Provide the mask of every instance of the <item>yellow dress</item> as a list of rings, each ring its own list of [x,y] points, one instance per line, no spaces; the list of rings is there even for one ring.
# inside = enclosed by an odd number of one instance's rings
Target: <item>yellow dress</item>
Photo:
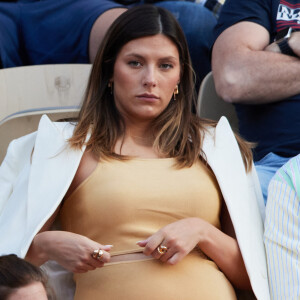
[[[171,158],[161,159],[145,159],[135,158],[128,161],[109,160],[99,162],[95,170],[65,201],[62,207],[60,215],[63,230],[81,234],[102,244],[113,244],[111,255],[142,252],[142,248],[136,245],[137,241],[146,239],[164,226],[181,219],[191,217],[199,217],[220,228],[219,218],[222,198],[218,185],[213,175],[200,161],[189,168],[178,169],[174,168],[175,160]],[[103,267],[86,273],[74,274],[76,285],[75,299],[82,300],[105,299],[156,300],[193,300],[197,299],[212,300],[231,300],[236,299],[234,290],[230,283],[214,262],[209,259],[200,251],[193,251],[180,262],[174,266],[165,264],[154,259],[119,262],[107,264]]]

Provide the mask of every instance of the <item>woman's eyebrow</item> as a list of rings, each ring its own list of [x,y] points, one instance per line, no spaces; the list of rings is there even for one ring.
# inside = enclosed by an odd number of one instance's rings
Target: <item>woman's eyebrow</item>
[[[158,60],[169,60],[178,61],[178,58],[173,56],[165,56],[167,57],[162,57]]]
[[[125,54],[125,57],[128,57],[133,56],[139,58],[143,58],[145,57],[139,54],[135,53],[130,52],[132,53]]]
[[[144,58],[146,57],[137,53],[132,52],[132,53],[125,54],[125,57],[131,57],[131,56],[143,59]],[[178,61],[178,58],[175,57],[171,55],[169,56],[165,56],[164,58],[164,56],[159,58],[160,62],[162,60],[171,60]]]

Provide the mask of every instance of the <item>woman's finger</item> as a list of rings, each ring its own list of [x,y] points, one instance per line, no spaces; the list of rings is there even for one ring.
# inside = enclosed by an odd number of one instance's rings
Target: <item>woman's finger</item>
[[[96,268],[100,268],[104,266],[104,262],[98,259],[92,258],[91,257],[91,262],[89,264],[94,267]]]
[[[161,259],[167,255],[168,249],[166,240],[163,239],[160,243],[155,249],[152,254],[152,256],[156,259]]]
[[[160,253],[159,252],[157,246],[155,249],[156,242],[152,242],[151,244],[147,245],[150,239],[146,239],[148,240],[145,240],[137,242],[137,246],[138,245],[141,247],[145,247],[144,254],[147,255],[152,255],[153,258],[158,259],[160,258],[162,254]]]
[[[92,269],[93,270],[97,268],[100,268],[104,266],[104,263],[98,260],[92,259],[91,262],[88,263],[89,267],[90,265]]]
[[[157,259],[161,259],[161,258],[163,254],[158,251],[158,247],[156,247],[156,249],[151,253],[153,254],[151,254],[153,258]]]
[[[100,248],[96,248],[98,249],[94,249],[91,253],[92,263],[92,265],[97,267],[99,264],[100,266],[99,262],[102,263],[106,263],[110,261],[110,255],[107,251]]]
[[[114,245],[101,245],[101,249],[102,249],[109,252],[113,246]]]
[[[94,270],[97,268],[87,263],[83,264],[84,263],[81,263],[77,265],[72,269],[71,270],[72,272],[77,273],[81,273],[89,271]]]
[[[163,262],[165,262],[169,260],[177,251],[174,247],[170,247],[166,246],[167,248],[165,254],[161,255],[160,260]]]
[[[137,245],[141,247],[145,247],[148,242],[149,239],[145,239],[147,240],[144,240],[136,242]]]
[[[177,251],[174,255],[169,258],[166,262],[168,264],[174,265],[176,264],[183,259],[184,255],[183,253],[178,252]]]
[[[157,248],[162,242],[164,238],[163,237],[161,234],[155,234],[149,238],[144,250],[143,253],[148,256],[152,255],[155,258],[159,256],[157,255],[161,253],[158,253]]]
[[[79,269],[75,269],[71,271],[74,273],[85,273],[89,271],[90,270],[88,270],[85,268],[81,268]]]

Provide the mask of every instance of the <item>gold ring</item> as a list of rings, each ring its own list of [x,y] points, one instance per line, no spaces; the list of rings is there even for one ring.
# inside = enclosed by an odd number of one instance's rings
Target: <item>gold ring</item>
[[[102,257],[104,253],[105,252],[101,249],[99,249],[98,254],[96,258],[96,259],[100,260]]]
[[[161,245],[157,247],[157,251],[162,255],[166,253],[168,250],[169,249],[165,246]]]
[[[96,259],[100,260],[104,254],[104,251],[101,249],[97,249],[93,251],[92,256],[95,260]]]

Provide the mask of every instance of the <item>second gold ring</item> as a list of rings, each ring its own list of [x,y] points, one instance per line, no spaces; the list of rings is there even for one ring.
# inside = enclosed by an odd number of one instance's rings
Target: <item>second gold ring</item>
[[[164,254],[168,251],[168,248],[166,246],[162,245],[161,245],[157,247],[157,251],[161,254],[163,255]]]
[[[102,257],[104,253],[105,252],[101,249],[97,249],[93,251],[92,257],[98,260],[100,260]]]

